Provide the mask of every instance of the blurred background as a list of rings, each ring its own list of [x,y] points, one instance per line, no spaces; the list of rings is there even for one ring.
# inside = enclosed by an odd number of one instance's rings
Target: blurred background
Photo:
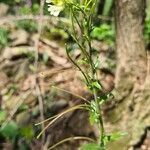
[[[80,56],[80,52],[77,46],[66,30],[70,28],[68,14],[67,10],[58,17],[51,16],[47,10],[47,4],[42,0],[0,0],[0,126],[0,149],[5,150],[46,150],[55,143],[65,138],[73,136],[87,136],[92,138],[96,138],[98,132],[96,127],[91,127],[88,121],[88,114],[82,110],[73,111],[69,113],[61,118],[44,132],[38,140],[37,137],[40,132],[49,122],[41,125],[34,125],[71,107],[81,103],[81,99],[77,95],[84,97],[89,100],[91,99],[91,95],[82,81],[82,77],[67,58],[65,50],[65,43],[67,42],[72,50],[74,59],[78,60]],[[95,29],[91,33],[93,47],[99,52],[100,64],[99,68],[100,78],[106,92],[112,91],[114,87],[115,75],[117,64],[115,42],[116,37],[115,30],[115,5],[113,0],[103,0],[98,2],[96,10],[96,18],[94,22]],[[146,15],[144,23],[144,36],[145,46],[147,50],[150,49],[150,0],[147,0],[146,6]],[[142,131],[142,136],[137,143],[136,148],[138,149],[147,148],[144,150],[149,150],[150,146],[150,138],[149,127],[147,126]],[[77,150],[79,146],[86,142],[82,140],[68,142],[54,149],[58,150]],[[115,106],[115,102],[111,101],[103,108],[104,114],[106,114]],[[115,113],[110,115],[106,120],[116,120]],[[109,149],[116,150],[118,149],[123,150],[123,146]],[[119,110],[118,114],[123,110]],[[127,138],[123,141],[126,142]]]

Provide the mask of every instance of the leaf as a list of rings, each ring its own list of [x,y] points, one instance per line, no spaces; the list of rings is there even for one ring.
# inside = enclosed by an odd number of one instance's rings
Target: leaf
[[[18,131],[19,128],[17,124],[13,121],[10,121],[6,126],[0,129],[0,133],[6,138],[12,139],[16,137],[19,133],[19,129]]]
[[[32,126],[30,125],[28,126],[27,126],[23,128],[21,128],[21,132],[22,136],[26,138],[27,140],[31,140],[34,136],[34,131]]]
[[[83,59],[78,60],[78,63],[86,65],[89,64],[88,60],[85,58],[81,58]]]
[[[92,84],[94,88],[95,87],[100,90],[102,89],[102,88],[99,82],[98,81],[94,81]]]
[[[105,135],[104,140],[105,145],[109,142],[117,141],[118,140],[127,134],[123,132],[116,132],[114,133],[113,133],[109,135]]]
[[[113,97],[114,99],[114,95],[111,93],[108,94],[106,94],[108,95],[104,94],[99,97],[98,98],[100,106],[101,105],[105,102],[111,99],[110,98],[112,99]]]
[[[108,95],[103,94],[105,95],[100,95],[102,96],[98,97],[99,101],[106,101],[108,97],[106,96]]]
[[[99,145],[95,143],[88,143],[90,144],[86,144],[81,147],[80,150],[100,150]]]
[[[111,141],[115,141],[118,140],[124,136],[128,134],[124,132],[118,132],[111,134],[111,135],[110,139],[111,137]]]
[[[99,66],[100,62],[98,58],[97,57],[95,64],[94,65],[94,66],[96,70]]]
[[[94,38],[95,38],[102,41],[110,42],[111,43],[112,42],[113,44],[114,40],[115,33],[113,28],[114,27],[108,24],[104,24],[106,23],[102,24],[98,27],[94,27],[93,31],[91,33],[91,37]]]

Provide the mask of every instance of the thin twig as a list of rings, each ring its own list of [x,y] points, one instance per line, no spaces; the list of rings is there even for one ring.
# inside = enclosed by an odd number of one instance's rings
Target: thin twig
[[[70,94],[83,100],[88,103],[90,103],[87,99],[75,93],[72,93],[72,92],[58,87],[54,86],[51,87],[61,91],[65,92]]]
[[[43,123],[45,123],[49,121],[51,121],[57,117],[61,115],[60,114],[56,114],[58,115],[55,115],[47,119],[46,119],[43,121],[35,124],[35,126],[37,126]],[[90,106],[85,104],[82,106],[84,106],[86,107],[83,109],[88,110],[90,109]],[[64,114],[68,112],[69,111],[72,111],[72,109],[70,110],[70,108],[66,110],[61,113],[62,114],[63,113]],[[75,105],[74,107],[70,107],[72,108],[77,107]],[[77,104],[77,106],[78,106],[78,105]]]
[[[50,122],[44,129],[44,130],[41,131],[37,137],[38,138],[44,133],[42,132],[46,132],[44,131],[49,127],[60,118],[67,113],[71,111],[73,111],[79,109],[86,109],[85,106],[87,105],[78,105],[73,107],[72,107],[69,109],[68,109],[65,111],[61,113],[55,118],[51,121]],[[43,122],[42,121],[42,123],[43,123]]]
[[[71,137],[67,138],[57,143],[49,148],[48,150],[51,150],[64,143],[69,141],[80,140],[86,140],[92,142],[96,142],[94,140],[88,137]]]

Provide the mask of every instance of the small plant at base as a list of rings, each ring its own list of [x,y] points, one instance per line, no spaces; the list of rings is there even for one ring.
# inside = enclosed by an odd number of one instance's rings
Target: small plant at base
[[[101,105],[107,101],[107,100],[111,95],[111,93],[98,97],[98,93],[102,93],[103,89],[103,88],[98,78],[97,72],[98,70],[98,58],[97,54],[99,54],[92,48],[91,37],[91,33],[93,30],[93,21],[97,0],[85,0],[81,2],[80,1],[66,0],[48,0],[45,2],[49,3],[48,7],[49,6],[48,10],[49,10],[51,15],[58,16],[60,12],[64,9],[69,9],[71,26],[72,30],[68,31],[71,36],[77,45],[81,52],[81,60],[80,62],[73,59],[72,55],[71,57],[71,53],[72,51],[66,43],[66,52],[68,57],[73,64],[77,67],[84,77],[85,83],[93,95],[94,99],[90,101],[87,102],[87,100],[83,99],[87,103],[84,105],[78,105],[71,108],[67,110],[62,113],[55,116],[44,121],[52,120],[50,122],[45,128],[46,129],[59,118],[63,115],[67,113],[76,109],[84,109],[89,111],[89,119],[91,124],[97,124],[99,128],[100,136],[98,140],[91,143],[87,144],[82,147],[81,146],[81,150],[105,150],[106,148],[107,143],[110,141],[116,140],[121,134],[118,133],[116,137],[114,133],[110,135],[106,133],[104,126],[102,113],[101,109]],[[58,143],[50,148],[51,149],[56,146],[65,142],[66,141],[73,139],[75,140],[80,139],[85,139],[84,137],[78,138],[73,137],[75,138],[69,138]],[[42,131],[39,135],[38,137],[44,132]],[[117,138],[112,138],[115,137]]]

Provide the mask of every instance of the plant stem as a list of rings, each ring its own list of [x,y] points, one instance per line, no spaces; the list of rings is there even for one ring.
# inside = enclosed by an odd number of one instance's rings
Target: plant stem
[[[96,105],[97,113],[99,114],[99,118],[97,119],[99,119],[99,123],[100,137],[100,147],[104,148],[104,141],[105,131],[103,123],[102,113],[101,110],[101,106],[100,108],[98,97],[97,90],[94,86],[93,90],[93,94]],[[91,41],[90,34],[89,34],[92,22],[92,15],[90,15],[89,20],[90,18],[87,31],[88,32],[87,35],[87,41],[89,48],[90,60],[90,64],[92,77],[92,81],[93,81],[97,80],[96,81],[99,79],[95,76],[96,72],[96,69],[94,65],[93,66],[92,51]]]
[[[97,2],[98,1],[94,0],[92,6],[90,7],[92,7],[90,11],[86,16],[87,17],[83,16],[83,18],[79,20],[78,19],[75,12],[73,7],[71,5],[70,9],[71,23],[72,21],[73,38],[78,45],[82,53],[83,57],[87,59],[90,70],[91,71],[86,74],[85,71],[87,69],[83,70],[70,56],[69,53],[67,53],[68,57],[72,62],[81,72],[85,78],[85,79],[88,84],[86,85],[93,85],[93,81],[98,81],[98,79],[96,75],[97,72],[96,71],[95,65],[93,59],[93,54],[91,40],[90,33],[92,29],[92,25],[94,9]],[[99,104],[98,93],[97,88],[93,86],[92,87],[92,91],[94,98],[94,99],[96,106],[96,113],[99,115],[98,120],[98,125],[100,133],[100,139],[99,144],[101,149],[105,149],[105,145],[104,140],[105,132],[102,115],[101,108]],[[77,37],[77,35],[74,24],[77,23],[80,29],[82,34],[81,39],[82,41],[82,45],[81,43]],[[85,1],[86,5],[86,7],[82,10],[79,6],[79,12],[80,10],[83,14],[84,16],[86,9],[89,9],[87,8],[92,2],[92,0],[88,1],[90,2]],[[86,25],[85,23],[86,21]]]
[[[97,119],[99,119],[99,123],[100,137],[100,147],[102,147],[103,149],[104,145],[104,139],[105,131],[103,123],[102,115],[101,111],[101,107],[100,107],[98,98],[97,89],[94,88],[93,91],[94,100],[96,104],[97,113],[99,114],[99,118]],[[91,63],[91,66],[92,79],[94,81],[98,79],[95,77],[95,68],[92,67],[93,66]],[[92,61],[92,56],[91,59]]]
[[[97,112],[99,115],[99,123],[100,137],[100,146],[103,147],[104,147],[104,138],[105,132],[103,122],[101,111],[101,109],[99,105],[99,103],[97,97],[97,93],[95,89],[93,90],[94,98],[94,99],[96,103]]]

